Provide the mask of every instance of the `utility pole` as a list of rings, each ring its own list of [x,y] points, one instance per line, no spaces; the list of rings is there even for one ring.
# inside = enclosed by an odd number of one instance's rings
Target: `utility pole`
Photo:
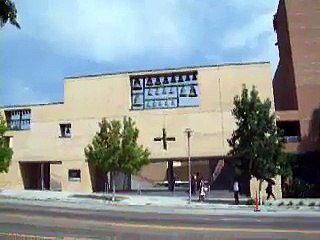
[[[188,127],[185,131],[185,132],[187,135],[188,151],[188,166],[189,182],[189,205],[191,202],[191,162],[190,145],[190,141],[192,130],[189,128]]]

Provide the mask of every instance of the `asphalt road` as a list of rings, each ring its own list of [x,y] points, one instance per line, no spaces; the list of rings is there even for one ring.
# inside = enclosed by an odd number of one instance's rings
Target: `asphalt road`
[[[45,237],[44,239],[55,239],[58,237],[64,237],[64,239],[130,239],[135,240],[150,239],[154,240],[161,239],[195,239],[199,240],[208,239],[238,239],[245,240],[262,239],[320,239],[320,217],[297,217],[271,216],[254,216],[230,215],[202,216],[150,213],[140,213],[112,211],[104,211],[34,206],[28,205],[0,204],[0,239],[33,239],[41,239],[40,236]]]

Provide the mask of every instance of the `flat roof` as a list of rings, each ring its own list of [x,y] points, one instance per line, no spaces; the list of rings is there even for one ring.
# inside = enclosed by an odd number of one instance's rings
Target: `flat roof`
[[[51,102],[49,103],[45,103],[33,104],[29,104],[13,105],[8,105],[0,106],[1,109],[6,108],[16,108],[31,107],[40,106],[53,105],[62,104],[65,102]]]
[[[65,79],[73,79],[89,77],[107,76],[114,75],[129,74],[133,74],[141,72],[145,73],[146,72],[151,72],[170,71],[188,69],[196,69],[200,68],[217,67],[230,66],[247,65],[264,64],[268,64],[271,62],[269,61],[261,61],[259,62],[251,62],[233,63],[229,63],[210,65],[200,65],[188,66],[172,68],[153,69],[128,71],[122,71],[105,73],[84,75],[74,76],[65,77]]]

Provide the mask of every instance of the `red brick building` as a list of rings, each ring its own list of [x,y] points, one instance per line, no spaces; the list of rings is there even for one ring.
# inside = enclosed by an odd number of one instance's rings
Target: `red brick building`
[[[273,84],[275,102],[275,106],[277,114],[277,123],[280,128],[284,129],[287,140],[286,150],[294,152],[305,152],[309,151],[320,150],[320,1],[316,0],[280,0],[277,11],[274,17],[274,26],[277,36],[277,40],[276,44],[278,47],[280,60],[274,77]]]

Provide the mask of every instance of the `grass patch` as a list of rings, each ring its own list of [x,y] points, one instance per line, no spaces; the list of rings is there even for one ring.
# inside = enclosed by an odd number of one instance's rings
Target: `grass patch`
[[[300,206],[304,206],[304,202],[302,201],[301,201],[297,204]]]
[[[309,205],[310,207],[314,207],[316,205],[315,202],[311,202]]]
[[[280,202],[278,205],[278,206],[282,206],[285,205],[284,202]]]

